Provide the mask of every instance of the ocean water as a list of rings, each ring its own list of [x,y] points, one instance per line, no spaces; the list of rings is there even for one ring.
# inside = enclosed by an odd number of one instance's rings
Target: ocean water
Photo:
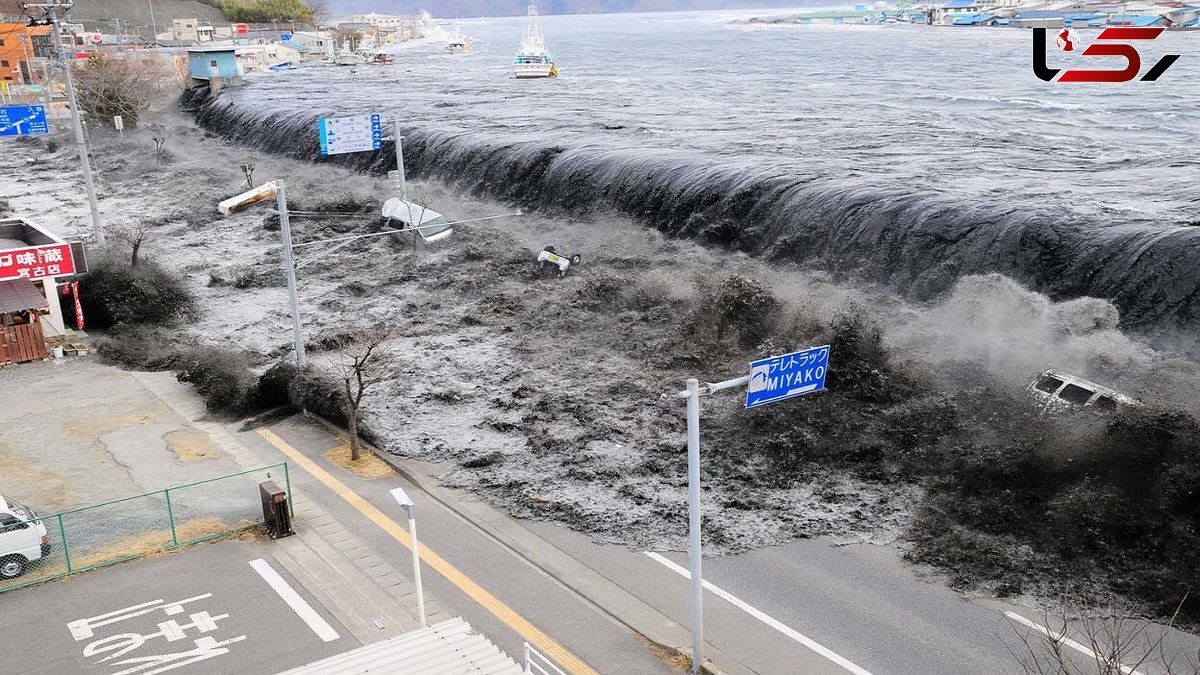
[[[543,17],[544,34],[562,74],[554,80],[512,80],[510,66],[523,26],[523,18],[464,20],[477,53],[447,56],[438,42],[402,46],[393,67],[321,68],[253,75],[244,89],[205,100],[199,121],[225,135],[291,154],[316,156],[316,117],[377,112],[402,122],[409,170],[527,206],[576,212],[615,209],[672,234],[769,257],[847,272],[893,286],[917,298],[934,296],[963,274],[998,270],[1056,298],[1087,295],[1112,299],[1121,308],[1126,326],[1161,336],[1200,322],[1200,212],[1200,33],[1167,33],[1143,50],[1145,69],[1164,52],[1184,55],[1157,83],[1057,84],[1037,80],[1031,69],[1031,31],[913,26],[790,26],[745,24],[752,12]],[[1050,44],[1050,66],[1120,68],[1120,60],[1065,54]],[[374,171],[391,168],[386,153],[342,159]],[[1085,45],[1098,33],[1080,31]]]

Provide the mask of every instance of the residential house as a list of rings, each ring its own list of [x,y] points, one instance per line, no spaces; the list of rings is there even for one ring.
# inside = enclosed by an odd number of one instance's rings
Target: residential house
[[[201,22],[197,19],[174,19],[169,32],[161,33],[156,38],[163,40],[189,40],[200,43],[212,42],[216,29],[210,24]]]
[[[1200,6],[1187,6],[1169,9],[1166,13],[1166,17],[1172,22],[1171,28],[1194,28],[1200,26]]]
[[[278,62],[287,62],[293,64],[298,64],[311,58],[320,59],[323,55],[319,53],[315,54],[306,46],[289,41],[283,41],[277,44],[277,48]]]
[[[318,31],[314,32],[296,32],[292,34],[291,39],[281,43],[304,48],[301,53],[307,58],[333,58],[336,52],[335,37],[330,31]]]
[[[941,6],[931,7],[929,16],[931,25],[948,25],[953,21],[949,17],[953,14],[972,14],[982,11],[981,0],[950,0]]]

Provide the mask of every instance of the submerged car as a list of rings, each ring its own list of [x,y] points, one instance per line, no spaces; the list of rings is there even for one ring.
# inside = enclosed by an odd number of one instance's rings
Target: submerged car
[[[1086,406],[1105,411],[1114,410],[1120,405],[1141,405],[1138,401],[1105,386],[1056,370],[1046,370],[1030,385],[1027,390],[1048,407],[1063,409]]]
[[[385,203],[382,210],[382,216],[400,224],[397,235],[413,244],[418,239],[426,244],[434,243],[449,237],[453,234],[453,227],[442,215],[423,205],[398,198],[390,198]]]

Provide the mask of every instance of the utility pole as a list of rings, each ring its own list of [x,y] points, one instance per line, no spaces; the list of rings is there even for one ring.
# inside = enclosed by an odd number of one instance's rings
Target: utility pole
[[[295,366],[302,371],[306,365],[304,338],[302,334],[296,277],[296,266],[293,255],[293,243],[286,194],[285,180],[275,180],[277,204],[283,240],[283,261],[287,282],[293,327]]]
[[[25,9],[45,9],[45,17],[38,22],[48,22],[51,26],[55,53],[62,61],[66,91],[71,112],[76,141],[81,160],[83,175],[88,196],[96,245],[103,247],[105,243],[105,237],[98,207],[95,185],[86,141],[84,136],[83,127],[74,85],[72,71],[72,62],[62,58],[62,37],[57,10],[67,11],[74,6],[74,2],[67,0],[56,0],[45,3],[26,3]]]
[[[402,143],[403,138],[401,130],[400,121],[394,121],[395,144],[397,168],[399,185],[400,199],[406,201],[408,200],[407,192],[405,166],[404,165]]]
[[[148,0],[149,4],[151,23],[152,36],[151,37],[151,45],[156,44],[157,40],[157,27],[155,19],[154,12],[153,0]]]

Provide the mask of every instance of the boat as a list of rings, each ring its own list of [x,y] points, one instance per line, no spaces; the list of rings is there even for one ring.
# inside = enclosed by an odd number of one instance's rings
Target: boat
[[[471,54],[474,50],[469,38],[465,35],[460,26],[455,25],[447,39],[445,51],[450,54]]]
[[[535,4],[531,2],[528,7],[527,16],[527,23],[520,47],[514,61],[514,73],[518,79],[531,78],[557,77],[558,72],[557,67],[547,49],[542,35],[538,13]]]
[[[366,64],[379,65],[389,65],[394,63],[395,61],[394,57],[388,53],[376,51],[365,51],[360,54]]]
[[[342,52],[337,55],[335,62],[337,66],[356,66],[362,63],[361,57],[349,50],[349,46],[348,43],[344,43]]]

